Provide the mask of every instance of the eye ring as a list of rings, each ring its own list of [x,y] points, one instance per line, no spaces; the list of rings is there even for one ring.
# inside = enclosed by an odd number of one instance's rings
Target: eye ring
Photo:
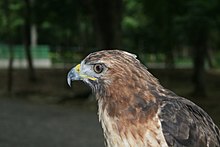
[[[103,64],[97,63],[99,64],[94,64],[93,69],[95,73],[99,74],[103,72],[104,68]]]

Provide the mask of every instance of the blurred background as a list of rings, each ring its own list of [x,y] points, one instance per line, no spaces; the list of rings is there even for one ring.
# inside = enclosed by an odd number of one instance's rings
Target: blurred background
[[[158,78],[162,85],[178,94],[191,100],[196,103],[209,113],[217,125],[220,126],[220,69],[220,0],[193,0],[189,1],[179,0],[159,0],[155,1],[141,0],[63,0],[0,0],[0,106],[0,146],[34,146],[52,146],[103,146],[103,138],[96,114],[96,103],[90,89],[81,82],[74,82],[71,88],[66,84],[66,76],[69,69],[77,64],[89,53],[102,49],[119,48],[137,54],[139,59],[147,66],[150,72]]]

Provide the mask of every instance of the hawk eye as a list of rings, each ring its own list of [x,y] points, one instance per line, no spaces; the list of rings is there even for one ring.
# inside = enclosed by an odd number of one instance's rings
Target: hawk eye
[[[99,64],[94,64],[93,69],[95,72],[95,73],[100,74],[102,71],[103,73],[104,68],[102,64],[98,63]]]

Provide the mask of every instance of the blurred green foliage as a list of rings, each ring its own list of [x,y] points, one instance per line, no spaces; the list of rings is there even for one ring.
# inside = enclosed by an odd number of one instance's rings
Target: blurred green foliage
[[[190,56],[190,49],[195,46],[196,43],[201,36],[205,36],[205,40],[207,47],[215,51],[220,47],[220,0],[212,0],[208,1],[204,0],[193,0],[189,1],[179,0],[163,0],[153,1],[131,0],[121,0],[122,4],[122,11],[117,12],[122,16],[121,23],[121,47],[136,52],[145,52],[157,54],[161,53],[165,54],[164,60],[176,51],[180,51],[187,47],[189,51],[188,55]],[[86,0],[80,1],[74,0],[52,0],[48,1],[38,0],[31,0],[31,7],[32,11],[31,16],[31,22],[37,26],[38,44],[46,44],[50,46],[63,46],[63,48],[70,47],[80,47],[83,54],[84,54],[97,47],[96,40],[100,32],[97,32],[94,26],[95,25],[94,18],[97,14],[94,12],[99,2],[95,0]],[[7,43],[6,36],[10,36],[14,44],[22,44],[24,37],[22,32],[24,25],[24,12],[23,10],[25,6],[23,1],[11,0],[2,0],[0,3],[0,43]],[[60,55],[70,59],[72,49],[64,55]],[[10,28],[10,34],[8,34],[6,27]],[[7,5],[9,14],[6,14],[6,7]],[[10,20],[7,20],[7,15],[10,15]],[[102,10],[105,11],[105,6]],[[11,23],[6,23],[8,21]]]

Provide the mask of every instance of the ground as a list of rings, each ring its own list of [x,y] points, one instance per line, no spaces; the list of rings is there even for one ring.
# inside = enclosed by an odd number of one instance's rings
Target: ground
[[[44,147],[74,147],[72,146],[80,147],[87,147],[91,146],[98,147],[103,147],[104,143],[103,136],[98,121],[97,117],[96,112],[83,109],[79,107],[66,107],[54,105],[36,104],[31,103],[23,100],[13,99],[4,99],[0,98],[0,146],[3,147]]]
[[[34,83],[28,81],[27,71],[23,69],[14,71],[13,86],[13,91],[10,95],[7,91],[7,70],[1,70],[0,73],[0,140],[0,147],[22,147],[20,146],[36,147],[40,146],[55,147],[66,146],[64,147],[75,146],[86,147],[91,146],[102,147],[104,141],[100,124],[98,123],[96,101],[91,102],[87,100],[87,96],[91,96],[90,89],[81,82],[74,82],[71,88],[66,84],[66,76],[69,69],[63,69],[53,69],[49,70],[45,69],[37,70],[38,81]],[[180,95],[188,98],[200,106],[210,114],[216,124],[220,127],[220,90],[219,86],[220,80],[220,73],[217,71],[208,71],[206,77],[207,97],[201,96],[195,96],[191,95],[193,87],[191,80],[192,71],[180,69],[174,70],[150,69],[151,72],[158,78],[162,85]]]

